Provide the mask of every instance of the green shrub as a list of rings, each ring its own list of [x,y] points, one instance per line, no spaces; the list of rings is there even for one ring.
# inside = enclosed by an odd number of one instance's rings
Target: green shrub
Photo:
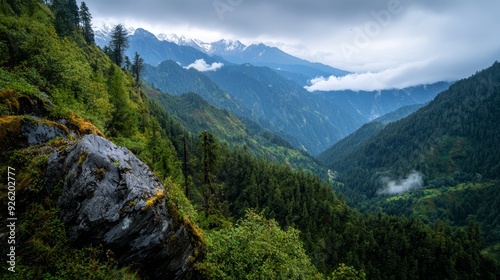
[[[299,237],[299,231],[290,227],[283,231],[275,220],[266,220],[262,215],[252,211],[247,211],[245,218],[239,221],[234,227],[206,233],[207,247],[206,259],[196,267],[209,279],[321,279],[321,275],[317,271],[306,254]]]

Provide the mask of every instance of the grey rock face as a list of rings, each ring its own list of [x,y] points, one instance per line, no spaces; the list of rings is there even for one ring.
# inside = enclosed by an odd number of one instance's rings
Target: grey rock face
[[[163,187],[157,177],[138,158],[125,148],[119,147],[99,136],[89,135],[82,138],[80,142],[64,151],[51,154],[46,175],[46,186],[49,191],[54,191],[55,185],[63,188],[58,201],[62,219],[66,226],[70,240],[79,245],[100,244],[113,251],[118,261],[122,264],[138,263],[142,266],[141,272],[153,278],[176,279],[186,277],[191,271],[191,265],[198,254],[199,237],[193,235],[167,206]]]
[[[70,133],[62,128],[58,126],[54,125],[48,125],[38,121],[33,120],[29,122],[24,121],[21,130],[22,135],[25,137],[29,146],[34,145],[38,145],[47,142],[52,139],[56,137],[62,137],[67,138]]]

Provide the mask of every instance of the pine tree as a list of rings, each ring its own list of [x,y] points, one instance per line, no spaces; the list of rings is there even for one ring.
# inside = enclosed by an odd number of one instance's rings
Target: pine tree
[[[208,185],[213,182],[215,175],[216,168],[217,164],[218,156],[217,152],[218,148],[216,137],[209,132],[205,131],[199,135],[200,143],[200,147],[202,154],[202,164],[203,170],[204,184]]]
[[[132,65],[132,64],[129,57],[127,56],[125,56],[124,59],[124,69],[127,71],[131,71]]]
[[[85,2],[82,2],[80,8],[80,12],[81,26],[83,33],[84,38],[86,42],[90,45],[95,44],[95,39],[94,32],[92,28],[92,24],[91,23],[92,17],[87,6]]]
[[[190,186],[189,173],[190,169],[189,162],[189,152],[187,139],[187,135],[184,135],[183,140],[183,150],[184,154],[183,155],[184,162],[183,166],[183,170],[185,185],[185,194],[188,199],[190,199]]]
[[[113,28],[110,45],[111,53],[112,54],[111,58],[118,66],[122,67],[124,60],[124,54],[129,45],[128,41],[127,32],[125,28],[122,24],[118,24]]]
[[[55,15],[55,21],[54,25],[57,32],[60,36],[65,36],[70,35],[75,28],[73,15],[69,8],[68,2],[64,0],[53,0],[52,3],[51,8]]]
[[[74,27],[78,27],[80,24],[80,15],[78,6],[76,2],[76,0],[67,0],[66,4],[70,15],[70,21]]]
[[[132,65],[132,73],[136,80],[136,83],[139,84],[140,79],[140,75],[144,67],[144,59],[136,52],[135,51],[134,59]]]
[[[209,132],[205,131],[199,135],[200,143],[199,147],[202,154],[203,185],[204,189],[203,188],[204,209],[207,215],[209,215],[213,209],[211,207],[218,203],[217,191],[218,187],[215,183],[215,180],[218,162],[218,151],[219,147],[215,136]]]
[[[107,88],[111,103],[112,103],[114,108],[111,121],[107,125],[108,130],[113,138],[119,136],[130,137],[137,131],[137,126],[136,119],[134,115],[134,111],[131,107],[129,99],[129,95],[126,88],[123,74],[116,66],[112,65],[110,68],[108,73]]]

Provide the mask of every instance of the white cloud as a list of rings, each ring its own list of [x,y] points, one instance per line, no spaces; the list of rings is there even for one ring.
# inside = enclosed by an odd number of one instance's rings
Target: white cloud
[[[334,76],[326,77],[318,77],[310,81],[312,85],[304,87],[309,91],[329,91],[342,90],[365,91],[372,91],[388,89],[400,89],[422,84],[428,84],[440,81],[449,81],[453,78],[446,72],[440,73],[429,69],[429,66],[437,62],[434,58],[429,60],[404,64],[397,67],[378,72],[354,73],[344,76],[338,77]]]
[[[446,80],[455,80],[469,76],[500,59],[500,36],[496,36],[500,20],[498,15],[500,0],[455,0],[425,1],[360,0],[356,1],[334,0],[283,0],[219,1],[230,5],[222,21],[213,5],[213,1],[188,0],[182,1],[171,1],[149,0],[146,6],[143,1],[121,0],[86,0],[95,22],[101,21],[123,23],[127,26],[142,27],[154,33],[175,33],[209,42],[225,39],[239,40],[246,44],[273,41],[273,45],[301,58],[330,65],[334,67],[358,74],[356,84],[365,79],[371,79],[372,86],[400,87],[400,83],[384,80],[384,76],[410,62],[437,58],[433,62],[426,64],[426,71],[416,68],[412,75],[408,69],[403,76],[412,80],[423,73],[426,78],[422,83],[427,84],[446,74]],[[389,3],[401,2],[397,13],[391,12]],[[344,85],[349,81],[346,77],[341,81]],[[346,52],[345,46],[351,46]]]
[[[223,63],[215,62],[210,65],[209,63],[208,65],[204,59],[198,59],[193,63],[183,68],[188,69],[189,69],[193,68],[201,72],[210,71],[215,71],[223,67],[224,65]]]
[[[423,175],[416,171],[412,171],[406,178],[397,180],[392,179],[384,176],[381,180],[385,185],[385,187],[377,192],[377,194],[382,195],[396,195],[401,194],[408,191],[412,189],[421,187],[423,183]]]

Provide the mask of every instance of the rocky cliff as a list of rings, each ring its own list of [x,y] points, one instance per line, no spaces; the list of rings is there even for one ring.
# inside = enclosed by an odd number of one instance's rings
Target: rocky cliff
[[[192,224],[181,221],[178,216],[176,210],[168,205],[162,184],[143,162],[125,148],[119,147],[102,137],[93,135],[86,135],[76,144],[62,151],[56,151],[50,155],[46,175],[45,186],[49,192],[60,192],[58,203],[62,219],[66,226],[70,240],[77,246],[100,244],[111,251],[120,264],[139,264],[141,273],[153,278],[176,279],[188,277],[192,271],[192,265],[200,253],[203,242],[202,237]]]

